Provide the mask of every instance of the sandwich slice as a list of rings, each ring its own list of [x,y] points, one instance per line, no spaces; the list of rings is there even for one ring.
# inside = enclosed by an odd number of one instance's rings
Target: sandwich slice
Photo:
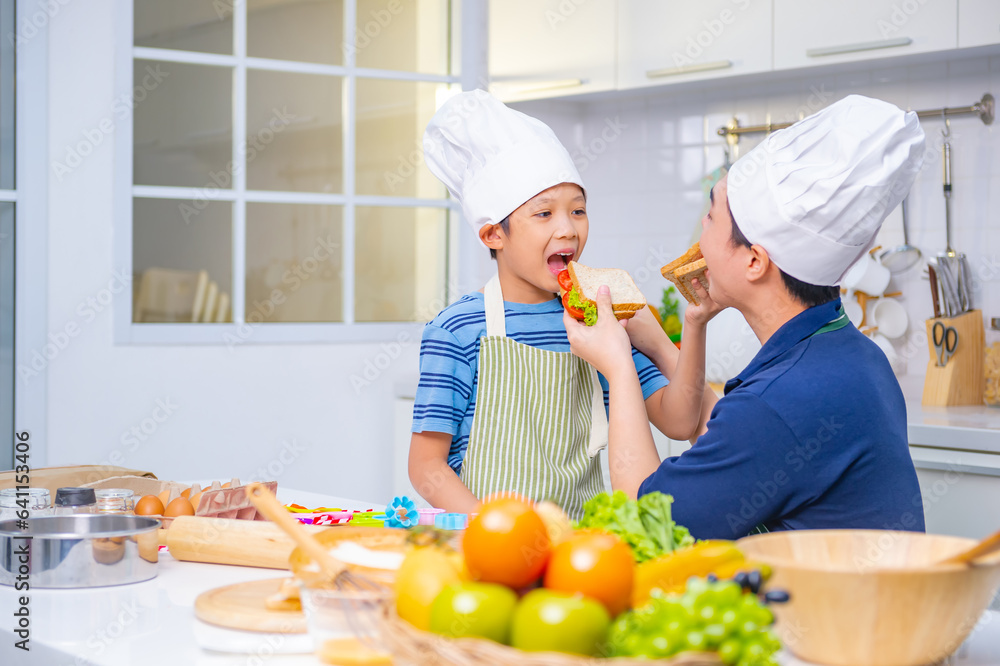
[[[700,304],[692,286],[692,280],[697,278],[704,288],[708,290],[709,282],[705,275],[706,269],[706,263],[700,249],[700,244],[696,242],[693,246],[686,251],[682,256],[661,268],[661,272],[664,277],[676,285],[679,292],[686,300],[696,306]]]
[[[569,261],[565,270],[558,275],[563,305],[571,316],[592,326],[597,320],[597,295],[599,287],[606,284],[610,289],[613,310],[617,319],[627,319],[646,306],[646,300],[626,270],[611,268],[593,268],[574,261]]]

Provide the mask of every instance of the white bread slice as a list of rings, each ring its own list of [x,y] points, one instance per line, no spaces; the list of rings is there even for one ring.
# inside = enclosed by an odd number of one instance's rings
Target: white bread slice
[[[646,306],[646,299],[642,293],[635,284],[631,276],[624,269],[610,268],[592,268],[571,260],[567,266],[570,276],[580,295],[583,300],[596,304],[598,290],[602,285],[606,285],[610,288],[613,310],[617,319],[627,319]]]
[[[692,280],[696,278],[707,289],[709,285],[705,275],[706,263],[700,250],[700,244],[696,243],[681,256],[661,268],[661,274],[676,285],[679,292],[687,301],[695,305],[701,305],[692,286]]]

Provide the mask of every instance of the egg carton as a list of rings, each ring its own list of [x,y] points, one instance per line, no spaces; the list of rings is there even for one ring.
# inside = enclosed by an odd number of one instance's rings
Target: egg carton
[[[195,516],[249,520],[267,520],[250,501],[246,488],[237,477],[227,482],[215,481],[208,486],[202,487],[198,484],[191,485],[140,477],[114,477],[86,485],[95,489],[120,488],[132,490],[136,501],[147,495],[158,495],[165,506],[188,490],[188,499],[198,498],[198,505],[195,509]],[[277,481],[268,481],[260,484],[272,492],[276,494]],[[172,523],[173,517],[155,516],[162,520],[164,529]]]

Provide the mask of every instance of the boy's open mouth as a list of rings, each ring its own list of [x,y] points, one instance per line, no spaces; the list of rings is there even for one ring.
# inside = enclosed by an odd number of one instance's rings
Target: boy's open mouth
[[[553,275],[558,275],[561,271],[565,269],[568,262],[574,259],[575,254],[574,250],[566,249],[550,255],[547,260],[548,268]]]

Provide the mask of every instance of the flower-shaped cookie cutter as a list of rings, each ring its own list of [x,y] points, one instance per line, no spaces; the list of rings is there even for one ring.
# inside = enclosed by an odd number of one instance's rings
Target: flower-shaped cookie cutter
[[[385,514],[385,527],[409,528],[417,525],[419,521],[419,513],[415,506],[415,503],[409,497],[405,496],[395,496],[391,502],[387,506]]]

